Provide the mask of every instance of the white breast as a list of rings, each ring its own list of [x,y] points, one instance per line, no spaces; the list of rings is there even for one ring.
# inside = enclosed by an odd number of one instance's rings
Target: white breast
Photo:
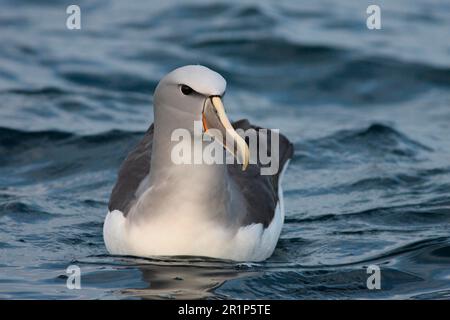
[[[109,252],[116,255],[129,255],[146,257],[155,256],[167,256],[184,255],[203,256],[240,261],[260,261],[269,258],[274,250],[281,232],[284,219],[284,211],[283,194],[281,184],[282,176],[288,163],[286,163],[280,176],[278,193],[279,198],[274,217],[269,226],[265,229],[261,223],[246,226],[236,230],[225,226],[219,225],[217,221],[209,221],[202,216],[196,213],[195,208],[185,208],[185,211],[174,214],[161,215],[157,218],[138,224],[130,224],[120,211],[116,210],[109,212],[105,220],[103,231],[105,244]]]

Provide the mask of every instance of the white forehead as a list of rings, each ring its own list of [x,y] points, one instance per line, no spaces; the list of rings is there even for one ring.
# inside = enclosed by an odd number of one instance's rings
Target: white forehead
[[[187,65],[174,70],[165,76],[161,81],[167,83],[180,85],[183,84],[188,86],[200,93],[206,95],[223,95],[226,88],[226,80],[218,73],[202,65]]]

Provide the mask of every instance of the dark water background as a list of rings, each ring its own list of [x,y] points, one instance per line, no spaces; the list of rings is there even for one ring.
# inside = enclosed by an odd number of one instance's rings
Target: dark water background
[[[367,30],[365,11],[370,1],[225,1],[212,4],[205,1],[75,1],[82,9],[82,30],[72,31],[65,28],[67,1],[0,1],[0,298],[228,298],[344,299],[351,298],[450,298],[450,1],[376,1],[382,8],[382,30]],[[232,119],[249,118],[253,123],[279,129],[292,140],[297,151],[284,180],[287,219],[274,256],[264,263],[241,264],[198,258],[153,260],[109,257],[103,244],[102,229],[108,199],[120,162],[152,121],[151,94],[159,79],[172,68],[191,63],[205,64],[221,73],[229,81],[225,104]],[[82,269],[82,290],[67,290],[65,269],[74,263]],[[382,290],[366,289],[366,265],[380,265]]]

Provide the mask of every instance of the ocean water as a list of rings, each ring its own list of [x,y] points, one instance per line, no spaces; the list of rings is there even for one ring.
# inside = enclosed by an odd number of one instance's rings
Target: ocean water
[[[382,30],[366,29],[366,8],[372,1],[160,1],[76,0],[81,9],[81,30],[66,29],[66,1],[3,0],[0,5],[0,299],[162,299],[167,298],[254,299],[450,299],[450,3],[446,1],[377,1],[381,8]],[[195,257],[147,259],[109,256],[102,241],[102,226],[109,197],[120,163],[153,120],[152,93],[160,78],[175,67],[196,62],[220,72],[229,81],[225,103],[231,119],[249,118],[254,124],[279,129],[295,144],[295,155],[284,179],[286,222],[273,257],[262,263],[239,263]],[[366,285],[368,265],[381,267],[381,290],[369,290]],[[68,265],[81,267],[81,290],[71,290],[66,287]]]

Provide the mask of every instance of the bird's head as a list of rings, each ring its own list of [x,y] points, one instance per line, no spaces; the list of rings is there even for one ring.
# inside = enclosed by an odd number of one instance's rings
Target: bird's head
[[[188,65],[174,70],[165,76],[159,83],[154,93],[155,121],[156,123],[156,112],[164,113],[169,109],[177,114],[178,121],[178,125],[187,128],[192,128],[192,120],[201,120],[203,124],[203,131],[210,134],[236,157],[241,159],[243,166],[243,171],[247,167],[250,155],[248,146],[243,138],[239,136],[232,126],[227,116],[222,102],[222,98],[226,89],[226,81],[220,74],[206,67],[199,65]],[[215,132],[220,133],[220,135],[213,133]]]

